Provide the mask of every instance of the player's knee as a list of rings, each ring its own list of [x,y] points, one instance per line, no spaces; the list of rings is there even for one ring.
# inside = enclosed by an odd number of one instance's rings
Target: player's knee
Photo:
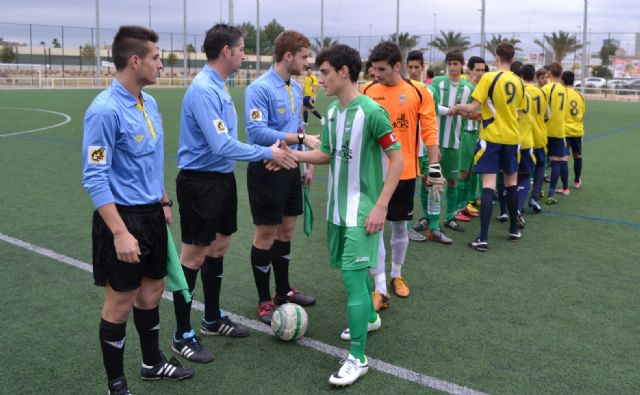
[[[135,306],[140,309],[147,310],[154,308],[159,304],[164,288],[164,279],[157,279],[143,278],[142,282],[136,297]]]
[[[180,256],[180,261],[183,266],[196,270],[199,269],[203,262],[209,247],[205,246],[199,246],[183,244],[182,249]]]
[[[254,246],[260,249],[266,250],[270,249],[275,239],[277,234],[277,230],[275,226],[257,226],[255,232],[254,231],[253,244]]]

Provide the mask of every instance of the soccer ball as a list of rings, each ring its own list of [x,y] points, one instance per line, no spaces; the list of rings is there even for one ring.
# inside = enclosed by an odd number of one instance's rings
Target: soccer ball
[[[306,311],[299,305],[292,303],[287,303],[280,306],[273,314],[271,322],[271,328],[276,336],[285,341],[293,341],[303,337],[307,329],[308,319]]]

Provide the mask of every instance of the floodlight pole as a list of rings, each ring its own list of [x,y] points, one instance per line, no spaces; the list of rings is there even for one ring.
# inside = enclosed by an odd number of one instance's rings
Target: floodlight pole
[[[100,80],[101,70],[101,66],[100,43],[100,27],[99,4],[99,0],[95,0],[96,12],[96,80],[99,86],[101,82]]]
[[[396,33],[395,42],[398,46],[399,44],[399,20],[400,4],[400,0],[396,0],[397,5],[396,14]]]
[[[261,66],[260,43],[260,33],[261,29],[260,24],[260,0],[256,0],[256,19],[257,17],[256,24],[256,78],[259,77]]]
[[[485,0],[480,0],[482,1],[481,14],[481,34],[480,41],[481,39],[480,46],[480,57],[484,59],[485,55],[486,38],[485,35],[485,13],[486,7]]]
[[[320,28],[320,44],[322,48],[324,45],[324,0],[321,0],[320,5],[321,3]]]
[[[187,56],[188,52],[187,51],[187,13],[186,0],[183,0],[183,86],[187,86]]]
[[[233,25],[234,15],[234,9],[233,0],[229,0],[229,11],[228,9],[229,15],[229,22],[228,20],[229,25]]]
[[[151,29],[151,0],[148,0],[148,28]]]
[[[587,43],[587,18],[588,0],[584,0],[584,5],[583,28],[583,37],[582,41],[583,47],[582,55],[581,76],[581,84],[580,88],[582,93],[584,94],[585,88],[585,81],[587,69],[587,57],[588,53],[586,45]]]

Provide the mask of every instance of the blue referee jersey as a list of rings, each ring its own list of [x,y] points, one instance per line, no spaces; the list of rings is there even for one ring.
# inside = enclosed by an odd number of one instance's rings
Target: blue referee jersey
[[[183,99],[181,112],[178,155],[178,168],[183,169],[223,173],[230,173],[234,171],[237,160],[256,161],[273,159],[270,147],[262,147],[255,145],[249,145],[238,141],[238,129],[237,114],[231,96],[225,88],[225,82],[216,71],[206,64],[192,82]]]
[[[141,92],[141,103],[127,91],[118,79],[114,78],[110,86],[96,97],[87,110],[84,120],[84,131],[82,147],[83,163],[83,185],[88,192],[96,209],[110,203],[129,206],[150,204],[160,202],[164,189],[164,153],[162,119],[153,96]]]
[[[288,84],[278,74],[272,66],[271,69],[248,86],[245,92],[245,117],[247,128],[247,135],[249,143],[258,144],[264,146],[270,146],[277,140],[284,140],[286,133],[297,133],[302,126],[301,111],[303,98],[301,86],[291,78]]]

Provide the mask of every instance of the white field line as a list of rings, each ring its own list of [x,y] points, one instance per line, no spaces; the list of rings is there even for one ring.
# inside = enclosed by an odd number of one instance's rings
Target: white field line
[[[64,121],[60,122],[56,124],[40,128],[27,130],[28,131],[14,132],[4,133],[0,133],[0,137],[6,137],[24,134],[34,133],[36,132],[50,129],[64,125],[70,122],[71,118],[69,115],[59,112],[41,109],[31,108],[24,108],[4,107],[0,107],[0,110],[18,110],[31,111],[44,112],[59,115],[65,118]]]
[[[427,387],[451,394],[462,395],[485,395],[484,393],[440,379],[421,374],[374,358],[369,358],[370,367],[383,373]],[[88,272],[92,272],[92,265],[42,247],[0,233],[0,239],[10,244],[83,270]],[[302,338],[296,342],[302,346],[339,358],[345,358],[349,351],[309,338]],[[269,327],[258,321],[225,311],[233,320],[247,327],[264,334],[274,336]],[[199,311],[204,311],[204,304],[194,300],[192,304],[192,308]],[[164,291],[163,298],[172,301],[172,294]]]

